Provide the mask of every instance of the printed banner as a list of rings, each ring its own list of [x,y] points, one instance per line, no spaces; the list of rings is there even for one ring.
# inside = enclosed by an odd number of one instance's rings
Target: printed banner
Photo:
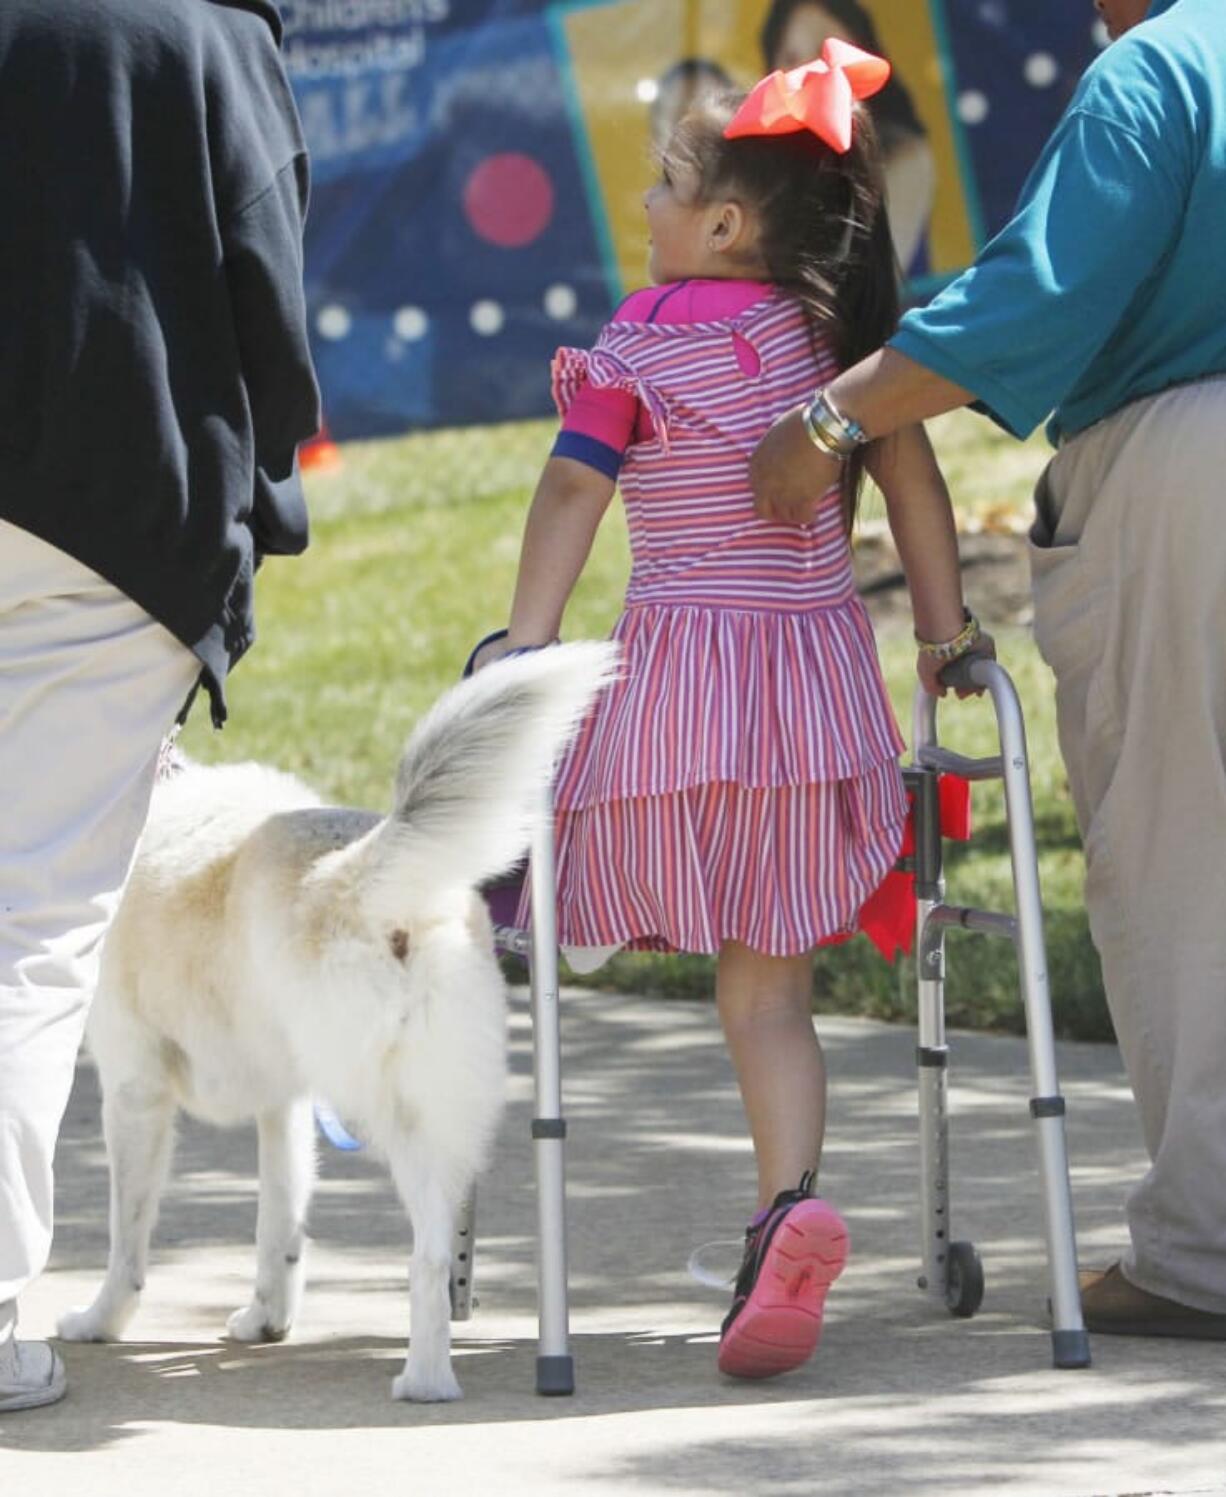
[[[550,412],[548,362],[558,344],[589,344],[623,295],[645,281],[646,241],[641,199],[654,174],[653,148],[700,90],[749,86],[770,68],[796,66],[833,34],[880,52],[895,65],[892,83],[870,103],[881,140],[896,248],[918,300],[967,262],[1006,218],[1027,173],[1083,70],[1106,40],[1089,0],[464,0],[284,0],[285,54],[312,155],[314,184],[306,247],[307,292],[327,422],[335,438],[394,434],[415,428],[517,420]]]

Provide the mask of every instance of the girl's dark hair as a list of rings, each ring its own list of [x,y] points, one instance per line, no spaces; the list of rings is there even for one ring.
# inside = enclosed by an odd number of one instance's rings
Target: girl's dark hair
[[[725,138],[723,131],[745,96],[726,94],[699,101],[681,121],[662,157],[663,168],[686,167],[697,177],[695,201],[704,203],[726,198],[742,202],[758,220],[757,254],[769,280],[797,297],[807,311],[815,334],[828,340],[841,367],[848,367],[881,347],[895,330],[899,314],[899,274],[885,203],[875,132],[866,108],[856,103],[851,150],[840,155],[808,130],[779,136]],[[864,472],[864,452],[859,450],[844,466],[843,488],[848,527],[853,523]]]
[[[788,24],[795,11],[809,5],[822,10],[849,33],[854,44],[878,55],[884,55],[872,17],[859,0],[774,0],[767,13],[760,35],[760,43],[766,71],[774,70],[778,65],[776,59]],[[909,93],[894,72],[885,88],[871,100],[868,106],[876,126],[879,139],[887,152],[899,138],[927,135]]]

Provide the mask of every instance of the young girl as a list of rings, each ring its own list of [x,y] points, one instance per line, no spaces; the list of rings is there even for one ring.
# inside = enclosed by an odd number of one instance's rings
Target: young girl
[[[763,1377],[801,1364],[817,1344],[825,1293],[846,1259],[847,1229],[831,1205],[811,1196],[824,1133],[826,1074],[810,1011],[813,948],[853,933],[898,853],[908,809],[897,760],[903,747],[883,686],[870,625],[853,583],[848,535],[862,468],[881,485],[913,598],[924,684],[979,637],[963,608],[950,501],[921,428],[857,452],[806,526],[785,526],[756,516],[749,483],[749,459],[768,426],[890,335],[898,315],[895,271],[870,122],[851,94],[866,95],[889,67],[853,48],[828,43],[824,61],[764,80],[738,110],[736,98],[699,103],[676,128],[646,199],[652,287],[629,296],[590,352],[562,348],[554,363],[554,392],[565,421],[530,507],[508,633],[478,655],[478,669],[507,651],[551,642],[616,484],[626,505],[634,564],[615,634],[623,650],[623,677],[605,693],[561,766],[556,786],[559,940],[568,947],[628,947],[716,954],[716,1002],[753,1137],[760,1193],[718,1358],[725,1373]],[[813,439],[843,445],[837,426]]]

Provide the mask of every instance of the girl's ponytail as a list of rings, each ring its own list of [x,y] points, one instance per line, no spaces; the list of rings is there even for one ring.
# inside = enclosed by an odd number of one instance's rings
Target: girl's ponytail
[[[851,149],[839,154],[808,131],[765,137],[751,135],[728,139],[722,133],[743,99],[730,95],[702,102],[685,117],[675,134],[669,154],[676,154],[696,171],[704,202],[723,194],[741,198],[756,211],[760,223],[759,254],[768,277],[803,303],[816,333],[830,342],[841,367],[848,367],[882,346],[894,332],[899,316],[899,273],[887,214],[875,130],[865,105],[855,104]],[[848,528],[853,525],[866,464],[862,450],[845,463],[842,481]]]
[[[840,365],[846,369],[881,348],[895,332],[900,317],[900,272],[887,210],[874,128],[866,110],[858,109],[852,150],[843,159],[848,173],[850,200],[847,253],[836,282],[834,315],[827,327],[834,341]],[[865,452],[860,448],[845,463],[842,481],[848,531],[854,524],[865,472]]]

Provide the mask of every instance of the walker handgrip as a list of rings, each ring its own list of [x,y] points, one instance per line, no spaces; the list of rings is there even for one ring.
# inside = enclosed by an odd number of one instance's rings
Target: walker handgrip
[[[940,671],[938,678],[941,684],[956,690],[961,689],[971,690],[986,687],[988,683],[986,677],[981,679],[977,672],[977,668],[991,663],[984,655],[966,654],[954,660]]]

